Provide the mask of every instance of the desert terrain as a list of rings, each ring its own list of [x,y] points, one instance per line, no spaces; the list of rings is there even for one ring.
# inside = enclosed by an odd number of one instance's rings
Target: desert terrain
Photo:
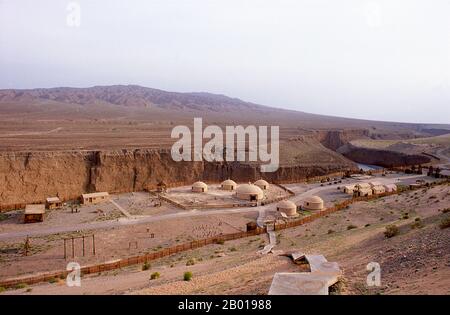
[[[449,218],[450,198],[448,184],[430,185],[443,179],[427,176],[427,167],[441,168],[444,178],[450,170],[450,125],[414,124],[360,120],[318,115],[263,106],[224,96],[205,93],[175,93],[137,86],[98,86],[90,88],[63,88],[24,90],[0,90],[0,281],[37,274],[65,270],[67,263],[73,261],[83,266],[99,264],[160,251],[197,240],[244,232],[251,222],[267,228],[266,221],[289,222],[292,218],[282,218],[272,199],[287,199],[301,206],[310,196],[320,196],[326,209],[353,198],[343,192],[343,186],[359,184],[361,180],[344,175],[348,173],[358,173],[360,165],[368,166],[367,179],[406,188],[419,182],[422,188],[365,201],[357,201],[346,208],[300,226],[208,245],[159,258],[145,265],[139,264],[82,276],[82,287],[66,287],[64,279],[56,277],[47,283],[0,288],[2,294],[267,294],[275,273],[307,271],[308,266],[295,264],[285,254],[293,251],[323,255],[331,262],[338,262],[343,275],[332,292],[338,294],[448,294],[450,274],[449,229],[440,227]],[[176,125],[192,126],[194,117],[202,117],[205,125],[255,125],[280,126],[280,167],[275,173],[262,173],[257,162],[174,162],[169,151],[175,140],[169,136]],[[221,191],[218,183],[231,177],[240,185],[263,178],[272,183],[263,201],[253,206],[237,199],[234,193]],[[44,222],[23,225],[23,210],[26,204],[43,202],[50,196],[58,196],[63,202],[61,209],[47,210]],[[79,198],[82,193],[106,191],[112,195],[110,201],[95,205],[79,205]],[[373,288],[366,285],[366,265],[371,262],[380,263],[382,286]],[[193,194],[189,186],[200,179],[211,187],[207,194]],[[159,198],[155,190],[162,181],[167,185],[166,199]],[[399,232],[389,239],[383,235],[389,225],[396,225]],[[401,171],[419,165],[424,167],[422,174],[406,174]],[[297,210],[299,218],[310,217],[315,211]],[[183,281],[183,275],[188,271],[193,273],[191,281]],[[266,246],[274,247],[265,253]]]
[[[276,232],[276,244],[271,254],[261,254],[261,250],[270,242],[266,234],[210,245],[152,261],[149,266],[136,265],[83,277],[82,287],[67,287],[61,278],[47,283],[8,289],[2,294],[267,294],[275,272],[297,272],[303,268],[279,253],[294,251],[324,254],[329,261],[337,261],[344,272],[336,294],[420,294],[425,293],[448,294],[449,250],[449,229],[439,228],[442,221],[449,218],[450,197],[448,184],[401,193],[365,202],[357,202],[342,210],[304,225]],[[155,206],[153,197],[147,193],[133,193],[113,196],[112,200],[120,205],[130,217],[118,210],[114,203],[106,203],[95,206],[82,206],[76,214],[67,209],[53,211],[47,220],[30,227],[19,223],[21,214],[12,212],[0,223],[1,279],[38,272],[63,269],[68,261],[76,261],[82,265],[114,260],[121,257],[145,253],[192,240],[245,230],[245,224],[260,218],[279,217],[274,204],[256,207],[227,209],[181,210],[169,204]],[[329,185],[300,183],[285,185],[296,194],[289,199],[298,203],[311,195],[321,195],[327,207],[351,197],[336,188],[355,181],[351,178],[339,183]],[[66,260],[63,255],[62,238],[81,235],[95,235],[97,254],[82,256],[79,239],[72,259],[70,249]],[[366,286],[366,265],[371,262],[379,262],[382,272],[382,286],[375,288]],[[434,180],[423,175],[403,175],[394,173],[384,177],[376,177],[378,181],[400,185],[415,183],[417,179]],[[399,226],[400,234],[387,239],[383,233],[388,225]],[[30,255],[23,256],[23,242],[27,234],[30,238]],[[178,198],[188,193],[175,187],[167,193]],[[183,274],[187,271],[194,273],[191,281],[183,281]],[[151,281],[150,275],[156,272],[161,276]],[[301,211],[300,216],[308,216],[311,212]],[[86,251],[91,250],[87,241]]]

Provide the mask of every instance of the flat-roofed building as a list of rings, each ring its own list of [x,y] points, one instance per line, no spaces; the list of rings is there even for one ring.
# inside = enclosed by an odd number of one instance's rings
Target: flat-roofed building
[[[55,209],[61,208],[62,207],[62,203],[60,199],[57,197],[48,197],[50,198],[46,198],[46,208],[50,210]]]
[[[97,204],[102,202],[109,201],[110,196],[108,192],[96,192],[94,193],[90,193],[82,194],[81,198],[81,202],[84,204]]]
[[[45,213],[45,204],[28,204],[30,205],[26,205],[24,212],[24,223],[30,223],[43,222]]]

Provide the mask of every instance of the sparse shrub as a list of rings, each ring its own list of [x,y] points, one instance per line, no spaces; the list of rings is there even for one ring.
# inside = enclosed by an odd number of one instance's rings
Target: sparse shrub
[[[449,228],[450,226],[450,217],[446,217],[448,218],[443,219],[440,224],[441,225],[439,225],[441,229]]]
[[[229,248],[229,251],[233,252],[237,251],[236,247],[233,247]]]
[[[5,289],[7,288],[2,287],[0,287],[0,293],[1,293],[7,290]]]
[[[390,238],[395,236],[399,234],[399,230],[397,226],[395,225],[388,225],[387,227],[386,225],[386,229],[384,233],[384,234],[386,238]]]
[[[370,223],[368,223],[364,225],[366,226],[364,227],[369,227],[370,225]]]
[[[416,221],[412,224],[411,225],[411,229],[422,228],[424,226],[422,222],[419,220],[420,221]]]
[[[409,215],[408,214],[404,214],[402,217],[402,219],[409,219]]]
[[[195,258],[193,258],[189,259],[186,263],[186,267],[187,266],[195,265],[196,261]]]
[[[183,277],[184,281],[189,281],[191,280],[193,276],[192,272],[188,271],[186,272],[185,272]]]
[[[347,228],[347,230],[349,230],[357,228],[357,226],[350,224],[352,225],[348,225]]]
[[[51,283],[55,283],[59,280],[56,278],[52,278],[47,282]]]
[[[335,233],[335,231],[331,229],[329,229],[327,233],[330,234]]]
[[[160,273],[159,272],[155,272],[151,274],[150,279],[153,280],[158,279],[160,277]]]
[[[380,221],[383,221],[385,219],[382,217],[381,216]]]
[[[416,222],[421,221],[420,217],[416,217],[415,220]]]
[[[170,268],[176,267],[175,266],[175,264],[173,262],[170,266]]]
[[[18,289],[22,289],[27,287],[27,284],[23,283],[20,283],[14,286],[16,287],[13,288]]]
[[[442,213],[446,213],[450,212],[450,208],[445,208],[447,209],[443,209],[442,212]]]
[[[219,239],[219,241],[218,239],[216,243],[220,245],[224,245],[225,241],[223,239]]]
[[[26,292],[30,293],[28,292],[32,292],[32,288],[28,288],[27,287]]]
[[[151,264],[147,261],[143,264],[142,269],[144,271],[149,270],[151,268]]]

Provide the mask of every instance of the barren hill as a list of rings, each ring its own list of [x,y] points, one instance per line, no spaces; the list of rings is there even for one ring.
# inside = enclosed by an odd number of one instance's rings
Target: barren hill
[[[118,85],[114,86],[98,86],[87,88],[74,88],[64,87],[44,89],[18,90],[0,90],[0,135],[3,139],[0,150],[35,150],[110,149],[154,147],[163,147],[171,144],[170,131],[176,124],[191,125],[193,117],[202,117],[205,124],[230,125],[279,125],[282,139],[288,139],[299,136],[314,136],[327,147],[335,149],[351,140],[362,138],[385,139],[399,139],[429,136],[450,130],[450,126],[412,124],[370,121],[318,115],[264,106],[221,95],[206,93],[184,93],[170,92],[133,85]]]
[[[186,184],[196,180],[217,181],[232,177],[244,181],[265,177],[270,181],[287,182],[356,168],[351,155],[342,156],[337,150],[355,140],[388,139],[412,139],[440,134],[450,129],[448,125],[428,125],[381,122],[324,116],[254,104],[225,96],[206,93],[177,93],[136,86],[98,86],[89,88],[61,88],[22,90],[0,90],[0,186],[6,189],[0,192],[0,205],[43,200],[46,196],[59,194],[62,198],[70,198],[83,192],[97,190],[121,192],[152,188],[161,179],[170,184]],[[260,174],[257,165],[246,163],[174,163],[167,150],[177,140],[171,138],[171,131],[178,123],[192,127],[194,117],[201,117],[205,125],[264,125],[280,127],[280,167],[277,172]],[[416,157],[404,159],[402,155],[393,164],[401,164],[405,161],[417,161]],[[363,157],[372,157],[378,154],[363,152]]]

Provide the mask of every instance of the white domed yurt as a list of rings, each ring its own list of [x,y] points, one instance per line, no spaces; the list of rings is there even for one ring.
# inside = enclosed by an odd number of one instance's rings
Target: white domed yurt
[[[291,201],[287,200],[281,200],[277,205],[277,211],[285,213],[288,216],[297,216],[297,208],[296,204]]]
[[[195,182],[192,186],[192,192],[199,192],[197,193],[207,192],[208,188],[208,187],[204,182],[198,181],[199,182]]]
[[[221,189],[224,190],[232,191],[236,190],[237,184],[233,180],[229,179],[227,179],[221,183]]]
[[[303,203],[302,209],[307,210],[322,210],[324,206],[324,202],[323,201],[320,197],[316,196],[312,196],[307,198],[306,198]]]
[[[265,190],[269,189],[269,183],[266,181],[262,179],[258,180],[253,184],[259,187],[260,189]]]
[[[258,186],[251,184],[242,184],[237,187],[236,192],[236,197],[243,200],[256,201],[260,200],[264,198],[264,192]]]

